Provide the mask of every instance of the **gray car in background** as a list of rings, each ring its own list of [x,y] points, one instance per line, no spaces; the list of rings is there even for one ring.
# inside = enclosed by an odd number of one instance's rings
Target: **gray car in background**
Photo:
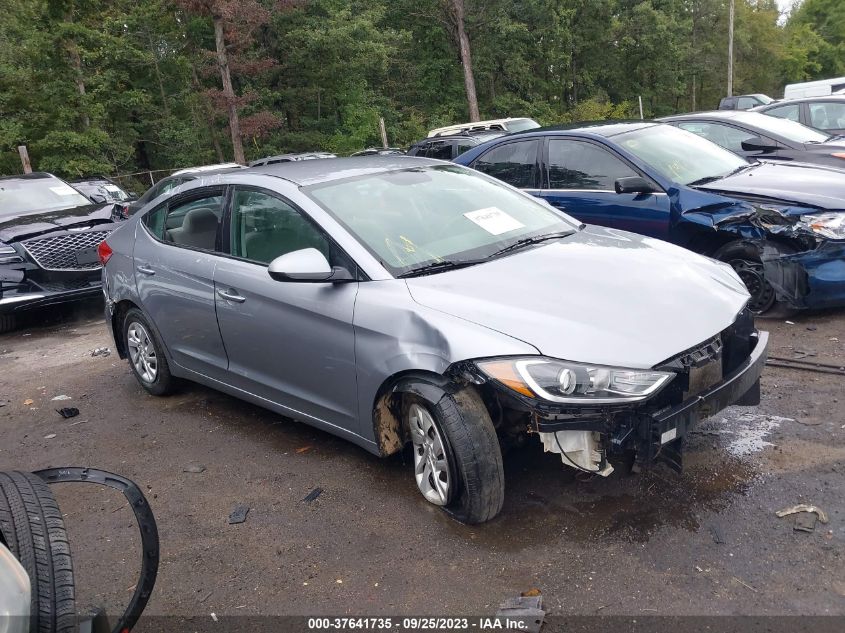
[[[696,422],[729,405],[759,403],[759,378],[766,356],[767,334],[756,330],[747,308],[748,292],[730,267],[667,243],[613,229],[585,226],[527,194],[468,168],[426,159],[382,156],[290,163],[205,176],[177,188],[115,231],[101,246],[108,323],[119,350],[144,388],[157,396],[171,392],[178,378],[193,380],[341,436],[383,457],[412,446],[415,482],[423,496],[463,522],[485,522],[500,512],[505,494],[501,446],[522,443],[532,435],[571,468],[607,476],[613,459],[634,456],[642,465],[659,458],[680,469],[683,439]]]

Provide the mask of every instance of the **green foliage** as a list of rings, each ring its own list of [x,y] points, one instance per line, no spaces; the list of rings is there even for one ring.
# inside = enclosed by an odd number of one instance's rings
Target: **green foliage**
[[[185,14],[185,0],[0,0],[0,174],[20,171],[16,146],[27,144],[35,168],[71,177],[97,172],[110,174],[181,167],[232,159],[225,104],[221,102],[212,23],[207,14]],[[407,146],[435,127],[468,119],[463,73],[453,28],[442,0],[260,0],[251,11],[269,11],[269,20],[247,29],[248,15],[232,18],[232,70],[248,159],[290,151],[328,150],[343,154],[380,143],[378,119],[384,117],[390,144]],[[638,97],[642,97],[645,117],[716,106],[726,86],[727,0],[466,0],[466,30],[472,46],[473,69],[482,117],[529,116],[544,124],[639,117]],[[804,0],[783,23],[774,0],[736,0],[735,92],[763,92],[779,97],[783,83],[845,75],[845,3],[840,0]]]

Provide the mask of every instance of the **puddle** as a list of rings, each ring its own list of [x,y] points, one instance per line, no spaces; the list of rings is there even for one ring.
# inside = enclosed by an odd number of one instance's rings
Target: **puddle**
[[[761,451],[768,446],[774,445],[765,439],[784,422],[794,422],[794,419],[780,416],[751,413],[743,413],[720,418],[718,421],[709,421],[700,427],[697,432],[701,434],[722,436],[726,439],[725,450],[734,457],[746,456]]]

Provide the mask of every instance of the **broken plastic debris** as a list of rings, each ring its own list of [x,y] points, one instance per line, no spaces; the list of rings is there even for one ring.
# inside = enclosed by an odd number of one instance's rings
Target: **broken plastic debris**
[[[501,628],[513,630],[527,631],[531,633],[538,633],[543,625],[545,614],[542,595],[535,596],[522,596],[505,600],[500,606],[495,617],[505,620]]]
[[[55,410],[65,419],[71,418],[77,416],[80,412],[78,408],[72,407],[66,407],[68,408],[63,408]]]
[[[211,618],[214,622],[218,622],[218,620],[217,615],[213,612],[209,614]]]
[[[55,401],[61,401],[69,400],[73,399],[69,396],[63,394],[54,397],[50,400]]]
[[[204,472],[206,468],[203,464],[191,464],[183,468],[183,472],[190,473],[194,473],[196,474]]]
[[[775,514],[780,518],[796,513],[805,512],[815,513],[818,517],[819,521],[824,524],[828,524],[828,518],[824,511],[816,506],[808,504],[800,504],[777,511]]]
[[[311,446],[304,446],[297,449],[296,448],[296,453],[300,454],[309,451],[311,448]]]
[[[91,357],[102,356],[109,356],[111,352],[108,347],[103,347],[101,348],[97,348],[91,351]]]
[[[316,499],[322,494],[323,490],[322,488],[316,487],[301,500],[306,503],[310,503]]]
[[[56,435],[54,432],[53,434],[49,434],[45,436],[44,435],[44,439],[52,439],[56,437]]]
[[[23,404],[27,406],[32,405],[34,402],[34,400],[30,398],[25,400],[24,400]]]

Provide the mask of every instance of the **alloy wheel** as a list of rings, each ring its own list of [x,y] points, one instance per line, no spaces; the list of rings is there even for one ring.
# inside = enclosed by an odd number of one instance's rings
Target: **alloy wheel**
[[[415,475],[416,482],[420,491],[427,500],[433,504],[440,506],[446,505],[450,500],[453,478],[446,454],[443,440],[431,414],[426,408],[418,404],[412,404],[409,409],[408,416],[410,433],[413,446]]]
[[[149,333],[143,324],[133,320],[127,330],[127,345],[131,362],[140,378],[147,383],[154,383],[158,374],[158,360],[154,344]]]

